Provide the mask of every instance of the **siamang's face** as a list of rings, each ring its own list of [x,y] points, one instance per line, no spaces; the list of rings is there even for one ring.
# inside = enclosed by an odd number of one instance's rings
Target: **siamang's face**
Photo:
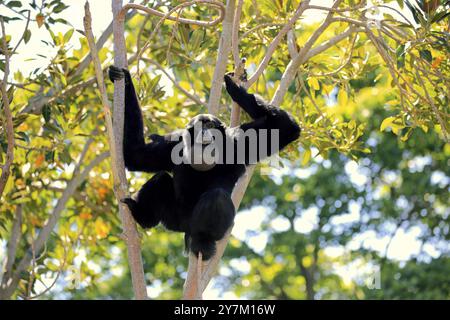
[[[190,135],[191,141],[191,145],[198,144],[204,147],[213,143],[219,132],[223,135],[225,134],[225,126],[223,122],[215,116],[208,114],[200,114],[190,120],[186,127]]]
[[[215,165],[218,154],[215,147],[219,144],[222,145],[225,135],[225,130],[226,128],[223,122],[215,116],[208,114],[200,114],[190,120],[186,127],[188,137],[184,137],[184,141],[187,155],[188,153],[191,160],[191,166],[195,169],[201,171],[206,171],[212,169]]]

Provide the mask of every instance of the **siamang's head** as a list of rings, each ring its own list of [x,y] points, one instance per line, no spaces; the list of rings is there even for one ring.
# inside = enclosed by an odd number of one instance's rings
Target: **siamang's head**
[[[212,169],[217,162],[217,158],[219,155],[217,151],[222,149],[223,144],[225,140],[226,128],[225,124],[221,120],[214,116],[209,114],[200,114],[190,120],[186,127],[186,134],[183,138],[185,149],[185,155],[190,155],[191,165],[194,169],[201,171],[206,171]]]

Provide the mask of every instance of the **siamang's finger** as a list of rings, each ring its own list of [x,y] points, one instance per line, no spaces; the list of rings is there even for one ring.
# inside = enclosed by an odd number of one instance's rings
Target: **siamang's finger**
[[[123,70],[114,66],[110,66],[108,70],[108,74],[111,81],[119,80],[123,79],[125,75]]]
[[[227,89],[227,91],[229,87],[233,87],[233,86],[235,87],[236,85],[234,81],[233,80],[232,76],[230,74],[226,74],[224,77],[225,84]]]
[[[133,211],[134,208],[136,204],[137,204],[135,200],[131,198],[124,198],[120,199],[120,201],[121,202],[127,205],[129,209]]]
[[[244,93],[245,93],[245,89],[243,93],[242,90],[233,80],[230,76],[226,75],[225,75],[224,79],[225,81],[226,89],[228,93],[234,100],[240,95]]]
[[[247,82],[247,72],[245,68],[243,72],[243,73],[240,78],[241,81],[246,82]]]
[[[150,136],[151,140],[155,141],[156,142],[163,140],[164,140],[164,137],[160,135],[156,134],[151,134]]]
[[[225,76],[234,77],[234,72],[229,72],[225,74]]]

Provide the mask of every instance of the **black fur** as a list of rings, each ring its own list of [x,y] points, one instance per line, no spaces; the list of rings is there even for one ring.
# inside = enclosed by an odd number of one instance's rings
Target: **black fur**
[[[215,242],[221,239],[233,223],[235,211],[231,198],[231,193],[236,182],[245,171],[245,165],[251,163],[247,156],[244,164],[218,164],[208,171],[197,171],[188,164],[175,165],[171,160],[171,151],[182,139],[179,130],[164,136],[151,135],[152,142],[145,144],[143,121],[141,111],[129,71],[111,66],[109,70],[109,76],[112,81],[125,78],[125,121],[123,146],[125,166],[131,171],[157,172],[141,189],[135,200],[130,198],[121,200],[128,205],[137,223],[145,228],[155,227],[160,221],[167,229],[185,233],[186,244],[193,253],[201,252],[204,260],[211,258],[216,249]],[[225,75],[226,90],[233,100],[252,117],[253,121],[239,126],[245,131],[251,129],[279,129],[279,150],[299,137],[300,128],[291,115],[280,109],[271,106],[255,95],[247,93],[245,89],[234,82],[230,76]],[[235,146],[241,137],[237,136],[218,119],[209,115],[199,115],[188,124],[188,130],[198,121],[209,119],[214,123],[214,127],[226,133],[225,139],[232,139]]]

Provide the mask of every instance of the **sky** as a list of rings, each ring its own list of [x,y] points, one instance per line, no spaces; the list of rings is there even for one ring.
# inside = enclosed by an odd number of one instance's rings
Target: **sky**
[[[32,36],[28,44],[21,46],[18,54],[11,58],[11,73],[19,70],[26,75],[36,68],[45,68],[48,62],[45,58],[41,58],[36,55],[52,56],[52,49],[42,43],[41,39],[50,40],[48,32],[44,27],[38,28],[35,22],[31,22],[30,27]],[[245,242],[258,253],[264,249],[269,237],[268,233],[262,232],[256,234],[249,232],[252,225],[252,230],[257,230],[267,217],[269,212],[267,208],[258,206],[245,211],[241,211],[236,219],[232,235]],[[407,230],[399,230],[395,236],[387,253],[388,258],[405,261],[420,250],[420,243],[417,239],[421,232],[419,227]],[[373,248],[382,252],[389,241],[388,237],[378,239],[374,233],[367,232],[358,236],[345,247],[333,247],[327,248],[327,253],[331,255],[341,255],[347,250],[354,250],[361,246]],[[103,32],[112,20],[112,15],[110,6],[111,0],[91,0],[90,5],[93,18],[93,35],[98,38]],[[83,30],[84,0],[64,1],[71,6],[61,13],[60,17],[69,21],[73,28]],[[297,232],[306,234],[314,230],[318,212],[317,208],[313,207],[305,210],[295,222],[295,228]],[[360,172],[358,164],[350,161],[345,170],[355,184],[364,183],[364,174]],[[231,292],[224,292],[214,287],[214,280],[207,289],[204,295],[205,299],[226,298],[230,299],[235,298]],[[350,223],[359,219],[359,208],[356,203],[350,207],[350,212],[334,221],[335,225]],[[23,33],[24,21],[7,23],[7,33],[12,35],[12,39],[19,39]],[[361,267],[357,265],[348,269],[338,270],[342,276],[352,280],[357,274]],[[287,227],[287,221],[281,217],[271,221],[271,226],[274,231],[281,231]],[[323,13],[315,10],[309,10],[306,15],[305,22],[319,21]],[[231,266],[244,271],[249,267],[248,262],[236,259]],[[79,48],[79,39],[82,35],[76,31],[69,44],[75,49]],[[53,30],[55,34],[59,32],[64,33],[72,27],[57,24]],[[324,6],[330,6],[333,0],[313,0],[312,4]],[[149,289],[149,295],[157,296],[159,283],[154,283]],[[170,93],[171,82],[163,79],[163,84]],[[0,14],[9,16],[12,12],[0,8]],[[435,248],[425,248],[431,256],[436,254]],[[227,274],[226,267],[222,267],[221,274]],[[308,175],[308,169],[297,174]],[[279,177],[284,173],[278,173]],[[27,4],[29,1],[22,0]]]
[[[48,32],[44,26],[39,29],[36,22],[30,22],[30,29],[32,35],[30,40],[26,45],[22,44],[19,50],[19,54],[14,56],[11,60],[11,71],[14,72],[20,69],[22,73],[27,74],[36,68],[45,68],[49,60],[36,56],[40,54],[51,57],[53,53],[52,49],[41,42],[41,39],[49,41],[51,39]],[[56,34],[59,32],[65,33],[71,28],[83,30],[84,4],[86,0],[72,0],[64,2],[70,6],[57,16],[68,21],[72,26],[64,25],[60,23],[56,24],[52,30]],[[108,26],[112,19],[110,0],[90,0],[90,6],[93,18],[92,27],[94,36],[98,38]],[[6,24],[6,32],[12,36],[12,39],[19,39],[23,33],[24,25],[24,21],[14,21]],[[80,48],[79,38],[83,36],[76,31],[70,42],[74,49]],[[1,7],[0,12],[1,15],[10,16],[15,13]],[[28,0],[22,0],[23,3],[28,3]],[[27,60],[31,58],[35,60]]]

